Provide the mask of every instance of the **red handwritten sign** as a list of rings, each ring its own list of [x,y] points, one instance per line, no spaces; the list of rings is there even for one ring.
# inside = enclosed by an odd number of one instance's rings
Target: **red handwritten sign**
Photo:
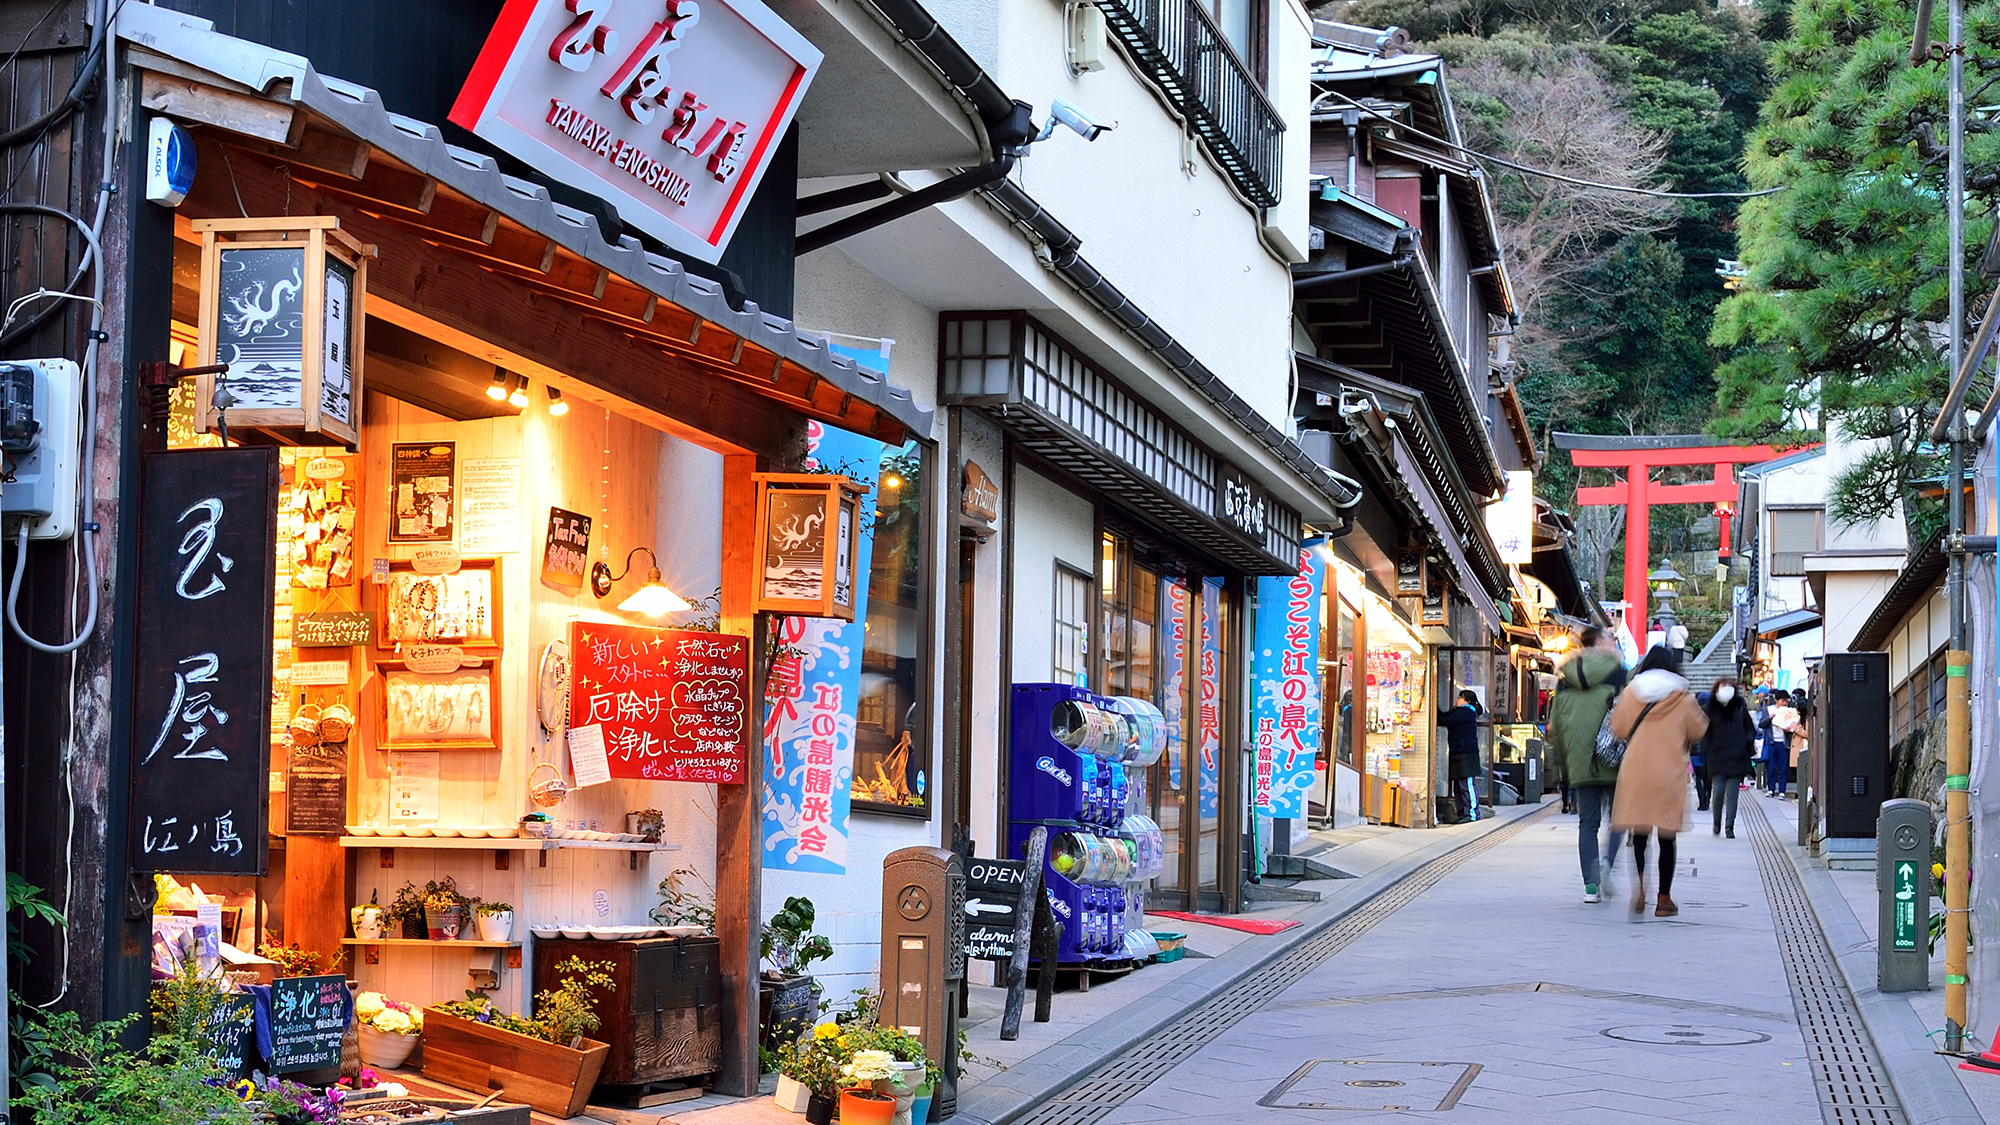
[[[748,731],[749,641],[740,636],[577,621],[570,624],[571,673],[570,727],[601,726],[612,777],[672,781],[742,783]]]

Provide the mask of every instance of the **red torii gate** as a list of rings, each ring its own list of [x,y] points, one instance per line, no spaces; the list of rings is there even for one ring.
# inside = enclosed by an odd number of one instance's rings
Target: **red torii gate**
[[[1648,608],[1646,577],[1649,563],[1650,507],[1655,504],[1712,503],[1721,522],[1721,557],[1729,556],[1729,521],[1739,492],[1732,466],[1770,461],[1791,451],[1778,450],[1769,445],[1721,446],[1700,435],[1621,436],[1561,433],[1551,435],[1555,447],[1568,450],[1576,468],[1625,469],[1625,479],[1612,485],[1577,488],[1578,505],[1623,505],[1627,510],[1624,596],[1628,606],[1626,620],[1643,634]],[[1713,481],[1708,483],[1672,485],[1650,482],[1648,473],[1657,467],[1713,466]]]

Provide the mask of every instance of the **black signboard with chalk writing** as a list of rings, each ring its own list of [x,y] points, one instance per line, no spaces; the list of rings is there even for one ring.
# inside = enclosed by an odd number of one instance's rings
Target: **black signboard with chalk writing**
[[[342,1041],[346,1026],[346,978],[342,975],[278,978],[272,984],[270,1072],[278,1075],[340,1066],[342,1055]]]
[[[133,869],[151,872],[256,874],[265,873],[277,509],[280,476],[275,447],[188,450],[149,454],[143,460],[137,576],[137,613],[128,848]]]
[[[253,1021],[254,1001],[249,994],[233,993],[219,999],[216,1007],[204,1028],[201,1038],[204,1053],[215,1060],[231,1078],[246,1077],[256,1064]]]
[[[966,957],[973,959],[1008,961],[1013,956],[1016,921],[1022,893],[1026,886],[1026,864],[1018,860],[975,858],[967,862],[966,913]]]

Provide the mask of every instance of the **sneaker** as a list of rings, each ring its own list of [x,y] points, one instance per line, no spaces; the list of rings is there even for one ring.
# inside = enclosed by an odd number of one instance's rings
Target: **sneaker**
[[[1601,901],[1599,885],[1593,884],[1585,886],[1584,901],[1587,903],[1597,903]]]

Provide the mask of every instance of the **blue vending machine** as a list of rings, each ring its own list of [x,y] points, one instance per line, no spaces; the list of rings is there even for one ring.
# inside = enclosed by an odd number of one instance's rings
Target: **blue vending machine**
[[[1016,684],[1013,689],[1008,834],[1011,855],[1023,857],[1030,832],[1039,824],[1050,831],[1044,875],[1053,914],[1064,929],[1057,959],[1067,965],[1126,959],[1127,879],[1132,874],[1137,845],[1123,833],[1129,787],[1123,756],[1132,731],[1117,703],[1068,684]]]

